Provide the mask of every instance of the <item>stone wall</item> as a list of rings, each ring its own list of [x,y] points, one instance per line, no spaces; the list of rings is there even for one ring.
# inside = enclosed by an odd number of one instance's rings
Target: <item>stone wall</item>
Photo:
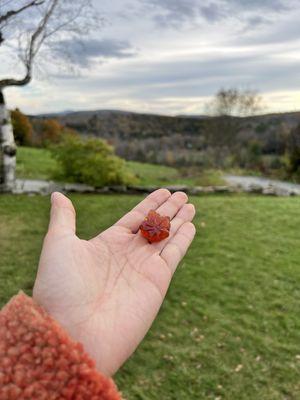
[[[29,180],[17,180],[13,192],[15,194],[33,194],[48,195],[56,190],[65,193],[85,193],[112,194],[116,193],[132,195],[133,194],[147,194],[161,187],[159,186],[132,186],[128,187],[124,186],[108,186],[101,188],[94,188],[94,187],[82,184],[70,183],[62,183],[49,181]],[[300,190],[292,189],[282,189],[271,185],[265,188],[255,185],[250,186],[246,189],[238,186],[199,186],[191,187],[183,185],[176,185],[174,186],[168,186],[164,187],[172,192],[179,191],[183,191],[190,195],[224,194],[241,193],[249,193],[272,196],[295,196],[300,195]]]

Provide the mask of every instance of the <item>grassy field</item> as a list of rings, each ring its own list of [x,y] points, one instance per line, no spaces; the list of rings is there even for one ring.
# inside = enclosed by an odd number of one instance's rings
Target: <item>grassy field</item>
[[[17,165],[16,172],[18,178],[35,179],[41,179],[50,180],[51,176],[54,172],[57,166],[56,160],[53,159],[49,151],[45,149],[41,149],[26,147],[17,147]]]
[[[205,171],[199,171],[191,176],[188,173],[182,174],[175,168],[144,163],[134,162],[128,162],[127,165],[129,171],[136,175],[139,181],[138,183],[143,186],[150,185],[159,185],[163,186],[168,185],[184,185],[220,185],[224,184],[221,176],[221,172],[213,170]],[[17,155],[17,178],[38,179],[42,179],[49,180],[53,179],[52,175],[57,168],[57,164],[56,160],[52,158],[50,152],[46,149],[41,149],[26,147],[19,147]]]
[[[192,199],[196,205],[198,213],[196,219],[197,235],[190,251],[176,273],[165,302],[153,327],[135,354],[117,375],[117,382],[125,397],[132,400],[189,400],[193,399],[244,400],[296,400],[300,398],[300,288],[300,248],[299,244],[300,198],[278,198],[235,196],[211,196]],[[49,198],[2,195],[0,199],[0,300],[2,305],[21,288],[30,293],[34,278],[43,236],[47,225],[49,205]],[[112,223],[139,200],[138,196],[104,196],[72,195],[78,214],[78,233],[80,237],[89,238]]]

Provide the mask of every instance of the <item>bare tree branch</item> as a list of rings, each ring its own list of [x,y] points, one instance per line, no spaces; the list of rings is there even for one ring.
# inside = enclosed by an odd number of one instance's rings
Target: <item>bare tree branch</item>
[[[36,6],[42,5],[45,1],[46,0],[32,0],[32,1],[20,8],[15,10],[11,10],[9,11],[5,14],[4,15],[0,15],[0,24],[2,24],[8,20],[9,19],[19,14],[29,8]]]
[[[4,88],[10,86],[23,86],[29,83],[31,79],[31,75],[27,73],[26,72],[26,76],[22,79],[19,80],[17,79],[10,78],[4,79],[0,81],[0,91]]]
[[[11,78],[0,80],[0,90],[5,87],[10,86],[23,86],[27,84],[31,81],[32,77],[32,70],[34,59],[46,37],[45,29],[52,14],[59,1],[60,0],[53,0],[44,16],[40,22],[37,28],[31,37],[27,52],[23,60],[26,68],[26,73],[24,78],[20,79],[15,79]]]
[[[66,26],[77,20],[76,19],[80,16],[80,15],[84,7],[84,5],[82,5],[79,9],[76,14],[72,16],[68,19],[59,25],[53,30],[47,33],[46,37],[48,38],[49,37],[53,35],[59,31]]]
[[[93,6],[92,0],[27,0],[25,5],[21,6],[13,11],[8,12],[0,17],[2,21],[9,16],[17,16],[0,25],[0,47],[5,38],[1,28],[7,29],[9,41],[6,47],[8,49],[11,44],[9,57],[17,56],[23,65],[25,70],[24,76],[20,78],[10,77],[0,80],[0,91],[9,86],[22,86],[28,84],[31,80],[33,73],[33,67],[36,67],[36,63],[38,55],[44,49],[43,61],[41,58],[39,60],[42,64],[47,53],[57,56],[56,50],[60,37],[70,36],[75,39],[87,34],[95,27],[99,27],[99,18]],[[32,14],[25,11],[31,6]],[[60,57],[65,57],[65,51]],[[58,63],[57,57],[54,59]],[[72,64],[68,67],[72,69]],[[14,21],[13,25],[10,21]]]

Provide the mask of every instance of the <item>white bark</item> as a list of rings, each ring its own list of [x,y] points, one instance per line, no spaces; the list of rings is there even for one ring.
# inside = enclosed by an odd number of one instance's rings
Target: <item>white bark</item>
[[[12,190],[15,185],[16,154],[16,148],[11,121],[10,114],[6,108],[4,101],[0,103],[0,168],[0,186],[1,190],[8,191]],[[1,98],[1,92],[0,95]]]

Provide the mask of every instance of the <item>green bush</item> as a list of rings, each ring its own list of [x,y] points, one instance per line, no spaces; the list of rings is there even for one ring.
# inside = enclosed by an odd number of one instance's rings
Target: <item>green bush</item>
[[[52,154],[57,160],[61,168],[59,174],[59,179],[63,178],[73,182],[84,183],[97,187],[108,185],[128,185],[136,183],[136,178],[127,170],[125,161],[115,155],[112,147],[103,140],[94,138],[90,138],[85,140],[78,136],[66,135],[59,143],[51,148]]]
[[[286,171],[289,177],[290,178],[294,179],[300,182],[300,123],[296,128],[291,131],[288,137],[287,143],[286,156]]]

